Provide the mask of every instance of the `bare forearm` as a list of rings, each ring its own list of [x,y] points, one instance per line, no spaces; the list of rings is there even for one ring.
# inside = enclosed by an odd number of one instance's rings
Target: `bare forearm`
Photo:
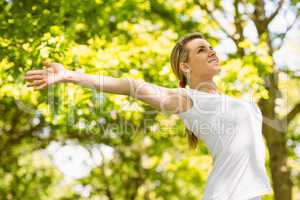
[[[94,88],[103,92],[105,92],[124,95],[130,95],[130,91],[131,87],[134,87],[135,82],[133,79],[125,78],[116,78],[108,76],[99,75],[87,74],[81,72],[73,71],[68,71],[64,79],[64,82],[69,82],[77,84],[83,86],[91,88]]]
[[[147,104],[159,110],[164,111],[168,111],[177,112],[179,106],[183,104],[181,96],[182,96],[176,88],[175,89],[162,87],[154,84],[148,83],[143,80],[135,80],[131,78],[116,78],[108,76],[97,75],[87,74],[79,72],[71,71],[67,71],[64,77],[63,82],[69,82],[77,84],[82,86],[86,86],[92,88],[105,92],[117,94],[130,96]]]
[[[157,109],[164,111],[172,111],[177,112],[179,107],[181,111],[185,109],[185,107],[180,106],[186,102],[181,98],[186,96],[177,88],[168,88],[145,82],[144,80],[135,80],[131,78],[116,78],[108,76],[96,75],[91,74],[87,74],[80,72],[66,70],[63,65],[59,63],[55,63],[43,62],[44,68],[43,70],[31,70],[27,72],[24,78],[25,80],[30,81],[29,87],[33,86],[40,90],[45,88],[53,84],[63,82],[69,82],[88,87],[93,88],[105,92],[117,94],[130,96],[146,103]]]

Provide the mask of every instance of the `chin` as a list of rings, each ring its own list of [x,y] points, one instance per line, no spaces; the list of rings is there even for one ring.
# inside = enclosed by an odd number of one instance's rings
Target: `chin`
[[[220,72],[221,70],[220,66],[218,65],[214,65],[213,68],[216,74]]]

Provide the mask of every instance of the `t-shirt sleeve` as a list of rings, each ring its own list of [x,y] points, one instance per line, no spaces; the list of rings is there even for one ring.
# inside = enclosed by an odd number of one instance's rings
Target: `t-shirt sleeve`
[[[193,102],[192,107],[185,111],[178,114],[182,118],[184,118],[189,117],[193,115],[205,115],[207,116],[217,114],[220,112],[223,106],[224,101],[222,101],[222,96],[221,96],[217,94],[212,94],[195,90],[188,88],[181,88],[183,92],[185,92],[192,101]]]
[[[187,110],[183,112],[179,113],[179,117],[184,118],[187,116],[191,115],[193,112],[195,105],[195,98],[191,90],[187,88],[181,88],[181,91],[187,95],[192,101],[192,107]]]
[[[255,111],[261,115],[262,113],[258,105],[256,104],[258,103],[252,102],[252,104],[254,108]]]
[[[263,119],[262,112],[257,104],[258,103],[252,102],[250,102],[253,109],[255,113],[257,118],[260,120],[262,120]]]

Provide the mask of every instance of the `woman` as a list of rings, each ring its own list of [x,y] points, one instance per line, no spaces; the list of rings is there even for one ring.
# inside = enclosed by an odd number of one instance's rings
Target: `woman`
[[[191,33],[179,40],[173,49],[171,56],[171,65],[174,73],[180,81],[180,88],[167,88],[129,78],[115,78],[107,76],[92,75],[66,70],[61,64],[43,62],[45,69],[41,70],[32,70],[27,72],[25,79],[31,82],[28,86],[33,86],[37,89],[42,89],[54,83],[71,82],[84,86],[96,88],[104,92],[131,96],[148,104],[161,111],[169,111],[180,116],[187,128],[189,145],[195,147],[200,138],[205,144],[213,157],[214,166],[208,178],[204,194],[204,200],[244,200],[253,199],[258,200],[261,196],[272,192],[265,169],[265,148],[262,135],[262,115],[258,107],[253,103],[218,93],[213,78],[220,71],[219,60],[214,50],[200,33]],[[185,88],[186,84],[190,88]]]

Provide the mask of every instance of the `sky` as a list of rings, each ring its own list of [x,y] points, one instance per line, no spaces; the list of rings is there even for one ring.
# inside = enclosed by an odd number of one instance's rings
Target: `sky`
[[[88,147],[84,147],[73,141],[72,140],[68,140],[65,145],[63,145],[56,141],[51,142],[49,146],[47,147],[47,151],[52,157],[53,162],[64,175],[69,180],[81,178],[89,175],[91,169],[99,166],[102,162],[102,153],[104,156],[105,161],[111,160],[113,155],[113,148],[107,145],[103,144],[96,144]]]

